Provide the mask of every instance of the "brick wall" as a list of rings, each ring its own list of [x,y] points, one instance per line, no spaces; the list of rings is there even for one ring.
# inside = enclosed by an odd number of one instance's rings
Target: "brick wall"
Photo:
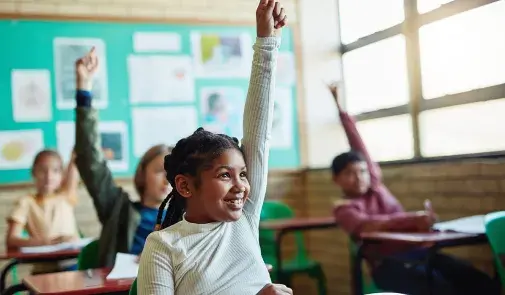
[[[384,180],[390,190],[401,202],[407,210],[419,210],[423,208],[423,201],[428,198],[432,200],[433,205],[442,220],[446,220],[470,215],[483,214],[493,211],[505,210],[505,161],[458,161],[447,163],[416,164],[388,167],[383,169]],[[339,231],[312,232],[308,235],[309,247],[312,257],[317,260],[322,261],[328,278],[330,294],[349,294],[349,278],[348,237]],[[332,184],[329,170],[307,171],[306,182],[306,200],[308,216],[317,216],[329,214],[332,202],[338,198],[340,193]],[[471,260],[476,266],[488,272],[492,271],[491,256],[488,246],[473,246],[455,249],[450,252],[463,258]]]
[[[254,0],[0,0],[0,13],[27,15],[74,16],[90,16],[94,18],[108,18],[112,17],[129,18],[162,19],[170,20],[177,19],[199,20],[220,22],[225,21],[236,21],[240,22],[253,21],[255,16],[254,12],[258,1]],[[296,21],[295,0],[282,0],[291,21]]]
[[[420,210],[424,201],[427,197],[431,199],[434,207],[442,220],[500,210],[505,210],[505,161],[475,161],[459,161],[447,163],[415,164],[396,166],[389,166],[383,169],[384,180],[392,192],[404,205],[407,210]],[[326,216],[330,214],[333,201],[339,198],[340,193],[332,184],[328,170],[310,170],[297,172],[272,172],[269,179],[267,199],[274,200],[281,200],[293,207],[297,216]],[[347,236],[337,229],[324,230],[305,233],[306,243],[312,258],[322,262],[328,281],[329,295],[349,294],[349,263]],[[80,203],[77,209],[78,224],[87,236],[96,236],[100,229],[91,201],[85,190],[81,189]],[[474,246],[455,249],[450,252],[469,260],[485,271],[491,271],[491,258],[488,246]],[[16,198],[28,192],[30,188],[13,188],[0,188],[0,218],[4,219]],[[300,276],[294,280],[295,294],[317,294],[315,285],[308,277]],[[288,236],[283,245],[283,252],[288,258],[293,252],[292,238]],[[121,180],[120,184],[135,197],[131,183]],[[3,235],[0,239],[0,250],[3,250]],[[0,222],[0,229],[5,232],[5,224]],[[28,268],[22,268],[22,274],[26,274]]]

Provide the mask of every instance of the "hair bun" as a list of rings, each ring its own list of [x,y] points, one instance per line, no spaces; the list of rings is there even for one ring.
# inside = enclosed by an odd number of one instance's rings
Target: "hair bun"
[[[164,157],[164,167],[165,171],[167,171],[170,169],[168,168],[172,166],[172,161],[173,155],[171,154],[169,154]]]
[[[239,145],[239,141],[238,138],[234,137],[232,137],[233,142],[237,144],[238,145]]]
[[[200,128],[196,128],[198,129],[194,132],[195,134],[200,133],[205,131],[203,127],[198,127]]]

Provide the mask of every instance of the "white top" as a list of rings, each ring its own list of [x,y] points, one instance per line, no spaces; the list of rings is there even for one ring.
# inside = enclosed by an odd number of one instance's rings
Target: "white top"
[[[261,210],[266,193],[270,139],[273,117],[275,74],[277,55],[280,44],[280,38],[270,37],[256,39],[251,77],[244,115],[244,135],[242,146],[248,171],[248,178],[251,187],[248,201],[244,205],[242,218],[235,222],[218,222],[207,224],[196,224],[183,220],[163,230],[154,232],[148,236],[141,258],[137,290],[139,295],[169,295],[173,294],[188,295],[196,294],[209,295],[250,295],[257,294],[266,284],[271,283],[270,277],[261,255],[259,240],[259,222]]]

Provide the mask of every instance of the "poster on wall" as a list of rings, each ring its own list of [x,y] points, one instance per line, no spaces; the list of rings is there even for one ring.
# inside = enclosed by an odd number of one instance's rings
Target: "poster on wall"
[[[44,148],[43,132],[39,129],[34,129],[32,130],[0,131],[0,170],[30,169],[36,154]]]
[[[286,86],[293,86],[296,81],[296,74],[295,61],[294,54],[290,52],[279,52],[277,61],[276,84]]]
[[[100,122],[98,128],[99,136],[104,157],[107,161],[107,165],[112,171],[117,172],[127,171],[129,166],[128,135],[127,125],[123,122],[119,121],[110,121],[108,122]],[[57,142],[57,148],[66,164],[70,160],[70,156],[75,144],[75,122],[57,122],[56,126]]]
[[[25,70],[27,69],[15,69],[11,71],[11,79],[12,99],[13,117],[15,122],[47,122],[52,120],[52,107],[50,74],[49,70],[41,69]]]
[[[204,129],[216,133],[226,134],[233,137],[240,139],[243,137],[243,117],[246,94],[243,89],[236,87],[207,87],[201,89],[201,120]]]
[[[246,33],[222,33],[200,32],[192,32],[191,37],[192,51],[195,68],[195,73],[197,77],[206,78],[249,78],[250,74],[252,55],[252,41],[250,35]]]
[[[190,135],[198,128],[198,118],[196,109],[192,106],[181,106],[179,107],[137,107],[132,109],[132,123],[134,150],[135,156],[140,157],[151,147],[155,145],[162,144],[173,146],[181,139]]]
[[[181,35],[177,33],[167,32],[135,32],[133,35],[133,47],[135,52],[179,52],[181,49]]]
[[[194,81],[191,58],[188,56],[147,55],[130,55],[128,59],[129,82],[130,88],[130,101],[133,103],[151,103],[190,102],[194,101]]]
[[[277,87],[275,91],[274,112],[273,124],[272,128],[271,147],[279,149],[289,149],[293,147],[293,94],[291,88]]]
[[[71,109],[75,107],[75,88],[76,90],[75,64],[76,60],[87,54],[92,47],[95,47],[96,53],[99,59],[99,67],[97,72],[94,77],[92,89],[93,93],[93,106],[97,108],[106,108],[108,103],[107,65],[105,48],[105,44],[102,39],[72,38],[65,38],[61,37],[53,39],[53,46],[56,90],[56,104],[59,109]]]

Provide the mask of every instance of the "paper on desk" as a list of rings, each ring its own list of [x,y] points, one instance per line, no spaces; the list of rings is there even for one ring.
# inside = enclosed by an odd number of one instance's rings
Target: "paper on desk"
[[[112,270],[107,277],[107,279],[122,279],[135,278],[137,277],[139,265],[138,264],[138,259],[136,255],[130,254],[121,253],[117,253],[114,266]]]
[[[83,238],[78,241],[74,242],[68,242],[52,245],[45,246],[27,247],[21,247],[20,250],[23,253],[47,253],[59,251],[75,249],[79,249],[85,246],[90,243],[93,239],[94,238]]]
[[[442,231],[454,231],[464,233],[477,234],[481,234],[485,233],[484,215],[478,215],[474,216],[466,217],[438,223],[434,224],[434,229]]]

